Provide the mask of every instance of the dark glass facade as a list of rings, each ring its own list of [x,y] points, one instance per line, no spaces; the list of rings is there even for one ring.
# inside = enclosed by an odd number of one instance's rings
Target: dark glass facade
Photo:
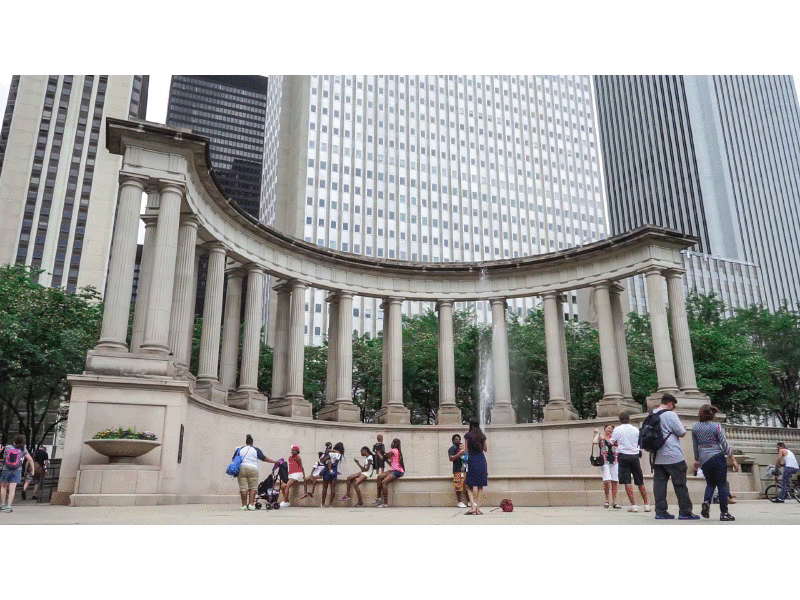
[[[172,126],[190,128],[196,133],[208,137],[211,141],[210,149],[211,161],[214,173],[223,191],[247,213],[258,219],[259,213],[266,105],[267,78],[258,76],[238,76],[177,75],[172,77],[166,123]]]

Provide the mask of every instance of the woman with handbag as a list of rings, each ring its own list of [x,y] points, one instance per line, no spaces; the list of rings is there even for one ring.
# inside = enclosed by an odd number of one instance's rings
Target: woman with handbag
[[[483,488],[487,486],[488,480],[488,472],[486,459],[484,454],[487,450],[486,436],[482,431],[478,420],[470,419],[469,430],[464,436],[464,440],[469,456],[466,483],[471,508],[465,515],[484,515],[480,510],[483,498]],[[473,487],[477,489],[473,493]]]
[[[245,445],[236,449],[232,459],[234,461],[239,457],[241,461],[237,477],[242,505],[240,510],[256,510],[255,505],[255,497],[259,481],[258,460],[276,464],[276,461],[266,457],[260,449],[253,446],[253,439],[251,435],[247,433]]]
[[[603,459],[601,464],[605,499],[604,507],[609,509],[609,487],[611,491],[611,505],[615,509],[621,509],[621,505],[617,504],[618,484],[619,479],[618,476],[617,443],[610,440],[614,429],[614,424],[608,424],[601,435],[598,429],[594,429],[594,433],[593,444],[598,444],[600,448],[600,457]],[[596,459],[592,459],[592,464],[597,463]]]

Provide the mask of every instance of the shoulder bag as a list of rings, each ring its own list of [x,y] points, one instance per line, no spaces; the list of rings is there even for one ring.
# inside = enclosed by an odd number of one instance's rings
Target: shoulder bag
[[[240,468],[242,461],[241,451],[242,447],[238,448],[234,457],[232,461],[227,468],[225,472],[229,475],[233,477],[237,477],[239,473]]]
[[[590,462],[592,466],[599,467],[604,464],[603,459],[602,453],[595,457],[594,453],[595,444],[593,442],[592,446],[590,458]]]

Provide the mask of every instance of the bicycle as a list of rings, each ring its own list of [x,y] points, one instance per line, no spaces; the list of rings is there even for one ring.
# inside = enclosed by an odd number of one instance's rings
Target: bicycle
[[[775,483],[769,485],[764,491],[765,498],[771,501],[775,500],[780,496],[781,488],[781,482],[779,477],[775,474]],[[800,481],[795,480],[790,482],[787,488],[787,497],[791,499],[792,498],[800,503]]]

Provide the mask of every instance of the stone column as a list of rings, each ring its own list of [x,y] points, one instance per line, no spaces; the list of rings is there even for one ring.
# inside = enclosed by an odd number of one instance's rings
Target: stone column
[[[152,272],[144,339],[141,346],[141,351],[166,354],[170,353],[169,342],[170,318],[174,288],[180,209],[184,191],[183,185],[175,182],[160,182],[160,203],[153,252]]]
[[[177,363],[183,366],[187,371],[191,358],[191,342],[195,311],[194,303],[196,290],[196,277],[195,266],[197,258],[197,251],[196,247],[198,220],[193,214],[181,214],[178,236],[178,250],[175,271],[175,285],[171,310],[169,344]]]
[[[305,293],[308,285],[298,280],[292,280],[289,284],[291,291],[288,331],[288,344],[286,358],[286,365],[285,394],[284,398],[271,403],[270,409],[271,413],[283,416],[306,418],[312,418],[311,404],[303,397],[304,341],[305,311]]]
[[[131,352],[139,352],[144,336],[145,325],[148,305],[150,283],[152,274],[153,248],[155,241],[155,228],[157,219],[159,202],[159,192],[157,183],[154,181],[147,184],[145,190],[148,199],[145,214],[140,217],[145,225],[145,232],[140,266],[131,339]]]
[[[389,298],[383,302],[382,307],[384,311],[384,331],[388,334],[384,337],[383,347],[385,370],[384,378],[385,384],[384,388],[386,392],[382,400],[382,408],[377,412],[378,422],[384,424],[410,424],[410,410],[404,406],[402,395],[402,319],[401,312],[402,300],[398,298]]]
[[[127,334],[137,242],[139,216],[141,208],[141,197],[147,178],[129,173],[120,173],[120,185],[104,301],[104,311],[100,338],[96,350],[128,351]]]
[[[615,341],[619,372],[621,394],[626,401],[633,402],[627,346],[625,334],[625,318],[623,312],[621,294],[625,292],[625,288],[617,284],[613,284],[610,288],[610,300]],[[636,402],[635,406],[640,410],[641,408]]]
[[[291,303],[291,291],[287,284],[283,283],[273,288],[277,295],[276,310],[275,337],[273,351],[272,388],[270,398],[270,407],[275,403],[284,399],[286,392],[286,361],[288,346],[288,327]],[[268,412],[273,413],[272,407]]]
[[[454,356],[453,311],[454,302],[450,300],[441,300],[436,303],[439,316],[438,370],[439,388],[439,403],[436,425],[459,425],[463,422],[461,412],[456,403],[456,394]]]
[[[360,409],[352,402],[352,318],[353,294],[346,292],[339,292],[328,297],[331,311],[329,324],[329,375],[328,384],[334,388],[331,400],[326,399],[326,404],[319,412],[317,417],[322,420],[360,422]],[[331,369],[331,360],[333,360],[333,368]],[[330,350],[332,344],[335,351]]]
[[[241,325],[241,309],[242,285],[244,274],[239,270],[235,270],[228,273],[223,326],[221,356],[219,375],[220,383],[226,391],[236,390],[236,379],[239,349],[239,337]]]
[[[676,382],[672,351],[666,314],[665,304],[663,294],[663,278],[661,272],[658,268],[651,268],[645,272],[649,310],[654,348],[654,353],[658,383],[657,393],[647,398],[649,407],[656,401],[660,402],[661,394],[668,392],[674,394],[679,392]]]
[[[545,337],[547,357],[549,393],[549,400],[544,410],[544,420],[548,422],[573,420],[578,418],[578,414],[568,398],[568,374],[566,378],[564,373],[567,369],[567,364],[564,356],[566,345],[561,341],[564,335],[562,306],[559,292],[552,291],[542,294],[545,320]]]
[[[223,296],[224,278],[226,259],[226,248],[221,242],[213,242],[208,247],[209,256],[206,283],[203,322],[196,389],[200,394],[214,402],[225,403],[226,391],[219,383],[218,372]]]
[[[325,406],[334,406],[338,395],[338,369],[337,360],[338,356],[339,316],[339,297],[337,293],[331,293],[327,296],[328,310],[328,346],[327,361],[326,384],[326,393]]]
[[[511,424],[516,423],[516,419],[511,402],[507,329],[506,315],[507,305],[504,298],[494,298],[490,300],[492,312],[492,355],[494,370],[493,374],[494,382],[494,401],[491,411],[491,424]]]
[[[674,354],[677,384],[683,394],[700,395],[697,385],[692,352],[682,281],[683,272],[679,270],[666,270],[665,274],[667,285],[670,319],[674,344]]]
[[[556,298],[557,302],[557,311],[560,318],[558,319],[559,331],[559,341],[562,359],[561,358],[564,395],[566,400],[571,404],[571,391],[569,375],[569,366],[566,342],[565,319],[563,318],[564,310],[563,312],[564,295],[559,293]]]

